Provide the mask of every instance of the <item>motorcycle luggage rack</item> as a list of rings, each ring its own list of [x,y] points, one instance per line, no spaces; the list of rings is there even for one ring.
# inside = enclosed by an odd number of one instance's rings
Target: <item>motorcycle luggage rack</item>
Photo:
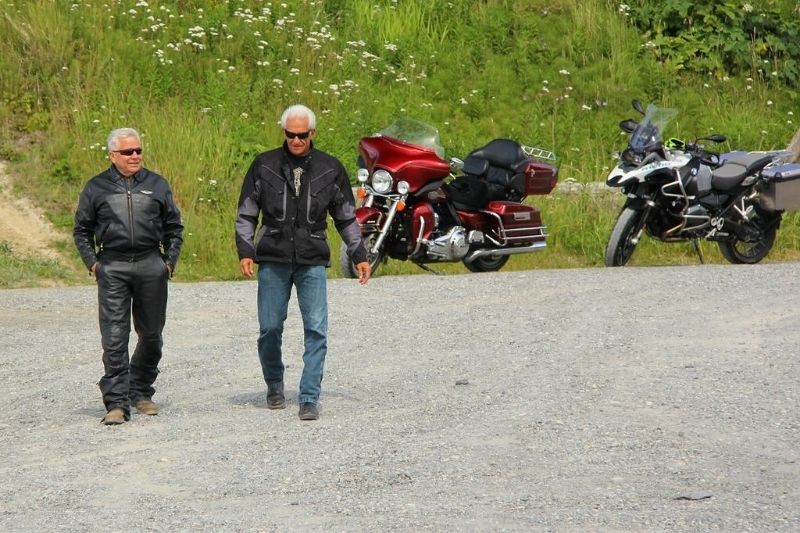
[[[531,158],[546,161],[556,161],[556,156],[554,152],[540,148],[523,145],[520,145],[524,153]]]

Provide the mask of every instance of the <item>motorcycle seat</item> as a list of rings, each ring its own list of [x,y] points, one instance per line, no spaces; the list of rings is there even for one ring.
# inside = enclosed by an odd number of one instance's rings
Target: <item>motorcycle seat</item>
[[[474,176],[485,177],[489,169],[489,162],[486,158],[470,155],[464,160],[463,172]]]
[[[717,190],[726,191],[734,189],[743,181],[746,176],[751,174],[760,170],[773,160],[774,154],[768,153],[745,153],[745,154],[734,157],[725,161],[723,165],[712,172],[712,187]]]
[[[525,172],[530,161],[518,142],[508,139],[494,139],[483,147],[475,150],[465,159],[464,172],[486,179],[489,184],[489,195],[491,199],[506,199],[514,201],[520,200],[525,194]]]
[[[529,159],[522,149],[521,145],[515,141],[508,139],[496,139],[491,141],[483,147],[475,150],[469,155],[482,158],[487,160],[491,166],[499,167],[517,172],[524,172],[526,166]]]

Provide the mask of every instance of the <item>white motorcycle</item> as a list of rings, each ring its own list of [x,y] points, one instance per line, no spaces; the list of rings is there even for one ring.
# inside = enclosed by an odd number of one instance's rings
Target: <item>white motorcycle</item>
[[[697,240],[702,239],[717,242],[722,255],[731,263],[757,263],[767,256],[773,246],[783,211],[800,209],[800,164],[792,163],[797,155],[788,150],[763,152],[733,152],[721,155],[707,151],[698,141],[725,142],[724,135],[710,135],[690,144],[673,138],[663,143],[662,133],[669,122],[676,115],[676,111],[649,105],[646,110],[637,99],[632,106],[644,116],[640,123],[630,119],[620,122],[620,128],[631,134],[628,146],[620,155],[618,165],[608,174],[607,186],[620,188],[627,198],[611,233],[605,254],[605,266],[625,266],[644,233],[662,242],[680,242],[691,241],[702,263],[703,259]]]

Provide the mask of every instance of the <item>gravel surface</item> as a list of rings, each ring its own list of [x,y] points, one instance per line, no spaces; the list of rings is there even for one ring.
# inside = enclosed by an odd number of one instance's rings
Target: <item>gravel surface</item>
[[[175,530],[266,531],[463,530],[490,531],[796,531],[800,529],[800,416],[798,412],[800,280],[797,263],[752,266],[699,266],[535,271],[443,276],[376,277],[364,288],[349,280],[330,280],[330,340],[319,422],[298,421],[296,386],[301,368],[302,327],[294,298],[284,334],[288,409],[268,411],[256,353],[255,282],[172,284],[164,359],[155,397],[163,412],[154,418],[138,415],[120,427],[101,426],[103,407],[95,383],[102,373],[94,286],[0,291],[0,531],[136,531]]]

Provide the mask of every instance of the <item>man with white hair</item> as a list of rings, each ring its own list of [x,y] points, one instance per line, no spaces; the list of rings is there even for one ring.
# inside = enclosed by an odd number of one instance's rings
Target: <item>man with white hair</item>
[[[335,226],[347,247],[347,254],[356,265],[360,284],[366,284],[371,273],[359,226],[355,217],[355,203],[349,178],[340,161],[316,148],[312,142],[316,134],[316,116],[305,105],[292,105],[283,112],[281,119],[285,140],[281,147],[257,155],[244,178],[235,228],[241,274],[251,279],[255,273],[254,263],[258,264],[258,312],[259,322],[258,353],[267,390],[267,408],[280,409],[285,407],[284,384],[284,365],[282,359],[282,334],[292,287],[295,287],[304,327],[303,369],[299,385],[299,417],[302,421],[319,419],[319,400],[327,347],[327,308],[326,267],[330,266],[330,251],[327,240],[327,214],[332,216]]]
[[[152,400],[159,362],[162,356],[162,332],[166,321],[167,281],[174,271],[183,242],[181,217],[168,183],[164,178],[142,166],[142,145],[139,133],[130,127],[111,131],[107,144],[111,167],[88,181],[80,196],[73,231],[74,240],[83,261],[97,281],[100,325],[105,373],[98,383],[107,412],[101,421],[107,425],[121,424],[130,419],[131,404],[144,415],[158,415],[158,407]],[[138,340],[133,356],[129,358],[128,347],[132,313]]]

